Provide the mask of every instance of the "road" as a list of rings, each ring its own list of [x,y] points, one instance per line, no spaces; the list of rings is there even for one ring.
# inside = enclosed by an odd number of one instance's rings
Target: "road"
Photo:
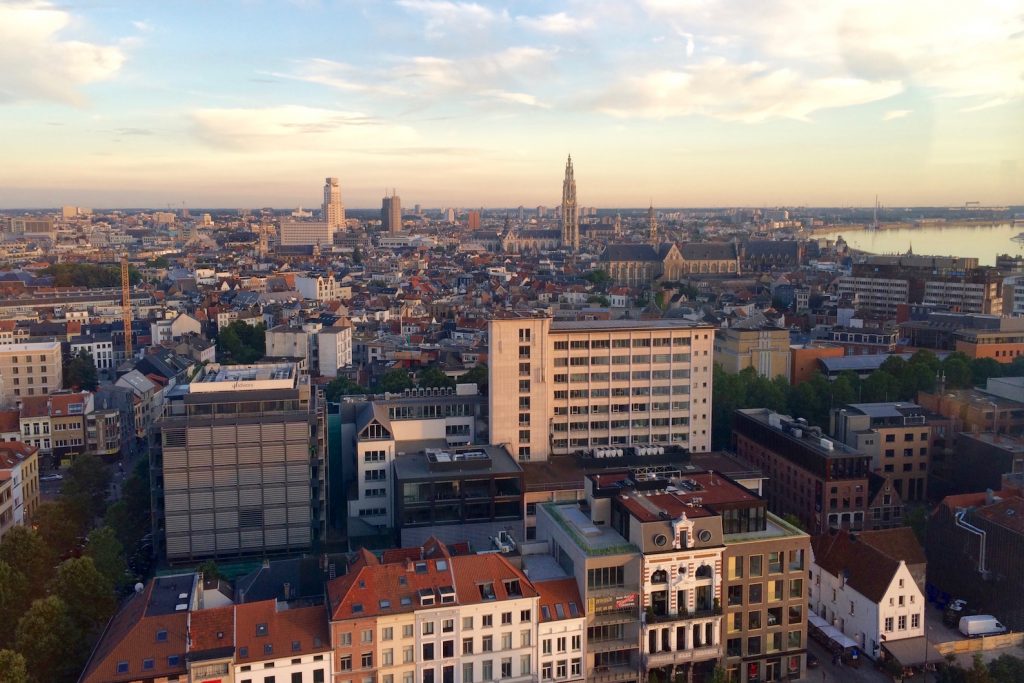
[[[808,669],[803,680],[809,683],[892,683],[892,678],[875,668],[872,660],[863,657],[860,667],[855,668],[839,664],[833,664],[831,654],[816,641],[809,640],[809,651],[817,657],[820,663],[817,668]],[[906,679],[920,681],[920,676],[916,679]]]

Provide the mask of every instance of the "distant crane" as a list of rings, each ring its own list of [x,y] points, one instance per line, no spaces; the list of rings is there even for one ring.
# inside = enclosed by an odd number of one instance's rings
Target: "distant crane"
[[[132,358],[132,312],[130,294],[130,284],[128,258],[127,254],[123,254],[121,260],[122,311],[124,333],[125,359],[128,360]]]

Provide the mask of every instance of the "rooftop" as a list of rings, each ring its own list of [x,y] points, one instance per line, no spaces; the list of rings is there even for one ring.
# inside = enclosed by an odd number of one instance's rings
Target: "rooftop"
[[[551,332],[593,331],[595,332],[627,330],[666,330],[702,328],[709,329],[713,327],[705,323],[700,323],[677,319],[661,319],[627,320],[594,320],[584,321],[566,320],[552,321]]]
[[[573,539],[580,548],[589,555],[613,555],[639,552],[637,547],[629,542],[617,532],[605,526],[600,526],[593,524],[588,516],[582,512],[575,503],[564,504],[546,503],[542,507]]]
[[[518,475],[523,470],[503,446],[480,445],[455,448],[428,448],[420,452],[397,456],[394,462],[396,480],[450,479],[454,476],[465,475],[480,476],[481,470],[480,463],[490,464],[483,470],[490,475]]]
[[[827,458],[858,456],[864,456],[861,452],[839,441],[823,436],[821,430],[809,424],[805,421],[795,420],[789,416],[779,414],[764,408],[756,409],[741,409],[736,411],[737,415],[741,415],[769,428],[783,436],[790,441]]]
[[[190,393],[254,390],[283,389],[294,388],[297,375],[297,366],[293,363],[267,363],[249,365],[211,366],[211,369],[202,379],[189,383]]]

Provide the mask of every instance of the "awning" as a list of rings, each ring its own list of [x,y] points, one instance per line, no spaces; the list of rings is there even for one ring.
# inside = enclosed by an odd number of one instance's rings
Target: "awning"
[[[937,664],[944,661],[943,655],[939,653],[932,642],[928,641],[922,636],[896,640],[885,640],[881,644],[884,649],[904,666],[916,666],[928,662]]]

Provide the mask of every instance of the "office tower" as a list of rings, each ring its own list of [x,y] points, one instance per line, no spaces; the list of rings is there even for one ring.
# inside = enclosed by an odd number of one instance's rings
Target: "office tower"
[[[471,230],[478,230],[480,227],[480,210],[470,210],[467,215],[467,227]]]
[[[628,447],[649,448],[676,447],[699,453],[710,449],[710,435],[713,329],[708,325],[672,320],[555,321],[537,315],[516,315],[490,320],[488,328],[490,443],[509,444],[509,450],[521,460],[546,460],[550,456]]]
[[[399,198],[393,189],[390,196],[386,195],[382,200],[381,216],[382,228],[386,231],[392,233],[400,232],[402,228],[402,217],[400,196]]]
[[[562,248],[574,252],[579,251],[579,240],[578,209],[576,195],[576,186],[573,174],[573,166],[570,154],[567,161],[563,186],[561,212]]]
[[[324,191],[324,196],[322,208],[322,217],[332,232],[345,228],[345,213],[344,206],[341,199],[341,192],[338,178],[334,177],[329,177],[325,179]]]
[[[201,558],[284,553],[305,550],[323,536],[326,523],[326,415],[321,396],[295,363],[267,363],[251,365],[211,366],[205,374],[184,385],[177,385],[167,397],[152,460],[157,485],[153,500],[154,529],[164,529],[166,557],[171,562],[191,562]]]
[[[13,406],[24,397],[44,395],[60,390],[63,385],[63,376],[61,343],[56,341],[47,342],[13,343],[0,345],[0,405]]]
[[[309,221],[282,219],[280,224],[279,241],[280,246],[302,246],[329,245],[333,244],[333,230],[326,221]]]

